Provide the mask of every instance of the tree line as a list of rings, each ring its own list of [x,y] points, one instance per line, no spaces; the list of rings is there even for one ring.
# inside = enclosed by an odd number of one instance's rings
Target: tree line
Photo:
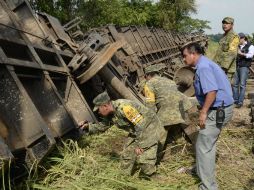
[[[82,18],[81,26],[86,30],[108,24],[115,24],[120,26],[133,25],[144,25],[157,27],[182,32],[189,32],[207,29],[210,29],[209,21],[196,19],[191,18],[190,14],[195,14],[197,11],[197,6],[194,0],[161,0],[157,1],[149,0],[30,0],[31,5],[36,11],[45,12],[56,17],[64,24],[78,16]]]
[[[208,35],[211,40],[215,42],[220,42],[218,41],[222,38],[223,34],[219,33],[218,34],[214,34]],[[250,34],[252,35],[247,35],[248,41],[250,41],[253,45],[254,43],[254,33]]]

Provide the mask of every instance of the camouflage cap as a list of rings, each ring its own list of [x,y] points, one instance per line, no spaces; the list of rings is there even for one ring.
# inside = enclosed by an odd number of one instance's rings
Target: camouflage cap
[[[153,72],[157,72],[161,70],[162,69],[166,68],[166,65],[162,63],[157,64],[151,65],[145,68],[145,74],[147,74]]]
[[[223,23],[233,24],[234,23],[234,19],[231,17],[226,17],[222,20],[222,24]]]
[[[100,106],[109,102],[110,100],[110,98],[107,92],[106,91],[96,96],[93,100],[94,107],[93,111],[97,111],[99,107]]]

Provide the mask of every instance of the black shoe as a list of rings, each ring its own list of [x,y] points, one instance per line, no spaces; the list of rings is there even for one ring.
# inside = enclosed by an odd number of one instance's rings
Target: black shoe
[[[192,167],[187,169],[185,173],[193,176],[197,176],[196,166],[194,166]]]
[[[241,108],[242,106],[242,104],[236,104],[235,108]]]

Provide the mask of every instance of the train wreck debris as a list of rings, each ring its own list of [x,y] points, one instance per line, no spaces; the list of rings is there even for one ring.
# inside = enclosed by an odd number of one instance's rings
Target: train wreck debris
[[[112,25],[94,29],[85,33],[78,28],[79,19],[72,20],[64,26],[55,18],[45,13],[35,14],[26,0],[12,0],[6,1],[0,0],[0,108],[0,153],[2,160],[1,166],[10,159],[23,159],[29,166],[35,162],[39,162],[55,147],[56,139],[71,133],[81,120],[96,121],[96,117],[91,110],[91,99],[107,88],[113,98],[121,97],[138,101],[142,101],[142,97],[139,92],[138,85],[144,77],[144,68],[150,64],[165,63],[166,67],[164,75],[176,81],[180,90],[190,96],[194,94],[192,82],[193,76],[193,71],[184,67],[181,57],[180,47],[189,42],[199,42],[204,48],[207,43],[207,37],[201,33],[182,34],[155,28],[149,28],[145,26],[135,26],[119,27]]]

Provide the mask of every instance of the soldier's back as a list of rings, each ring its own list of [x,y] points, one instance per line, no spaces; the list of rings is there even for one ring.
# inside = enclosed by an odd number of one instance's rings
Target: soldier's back
[[[150,87],[155,94],[157,103],[165,99],[171,91],[177,91],[177,86],[175,82],[174,81],[164,77],[156,76],[155,76],[147,82],[148,87]]]

